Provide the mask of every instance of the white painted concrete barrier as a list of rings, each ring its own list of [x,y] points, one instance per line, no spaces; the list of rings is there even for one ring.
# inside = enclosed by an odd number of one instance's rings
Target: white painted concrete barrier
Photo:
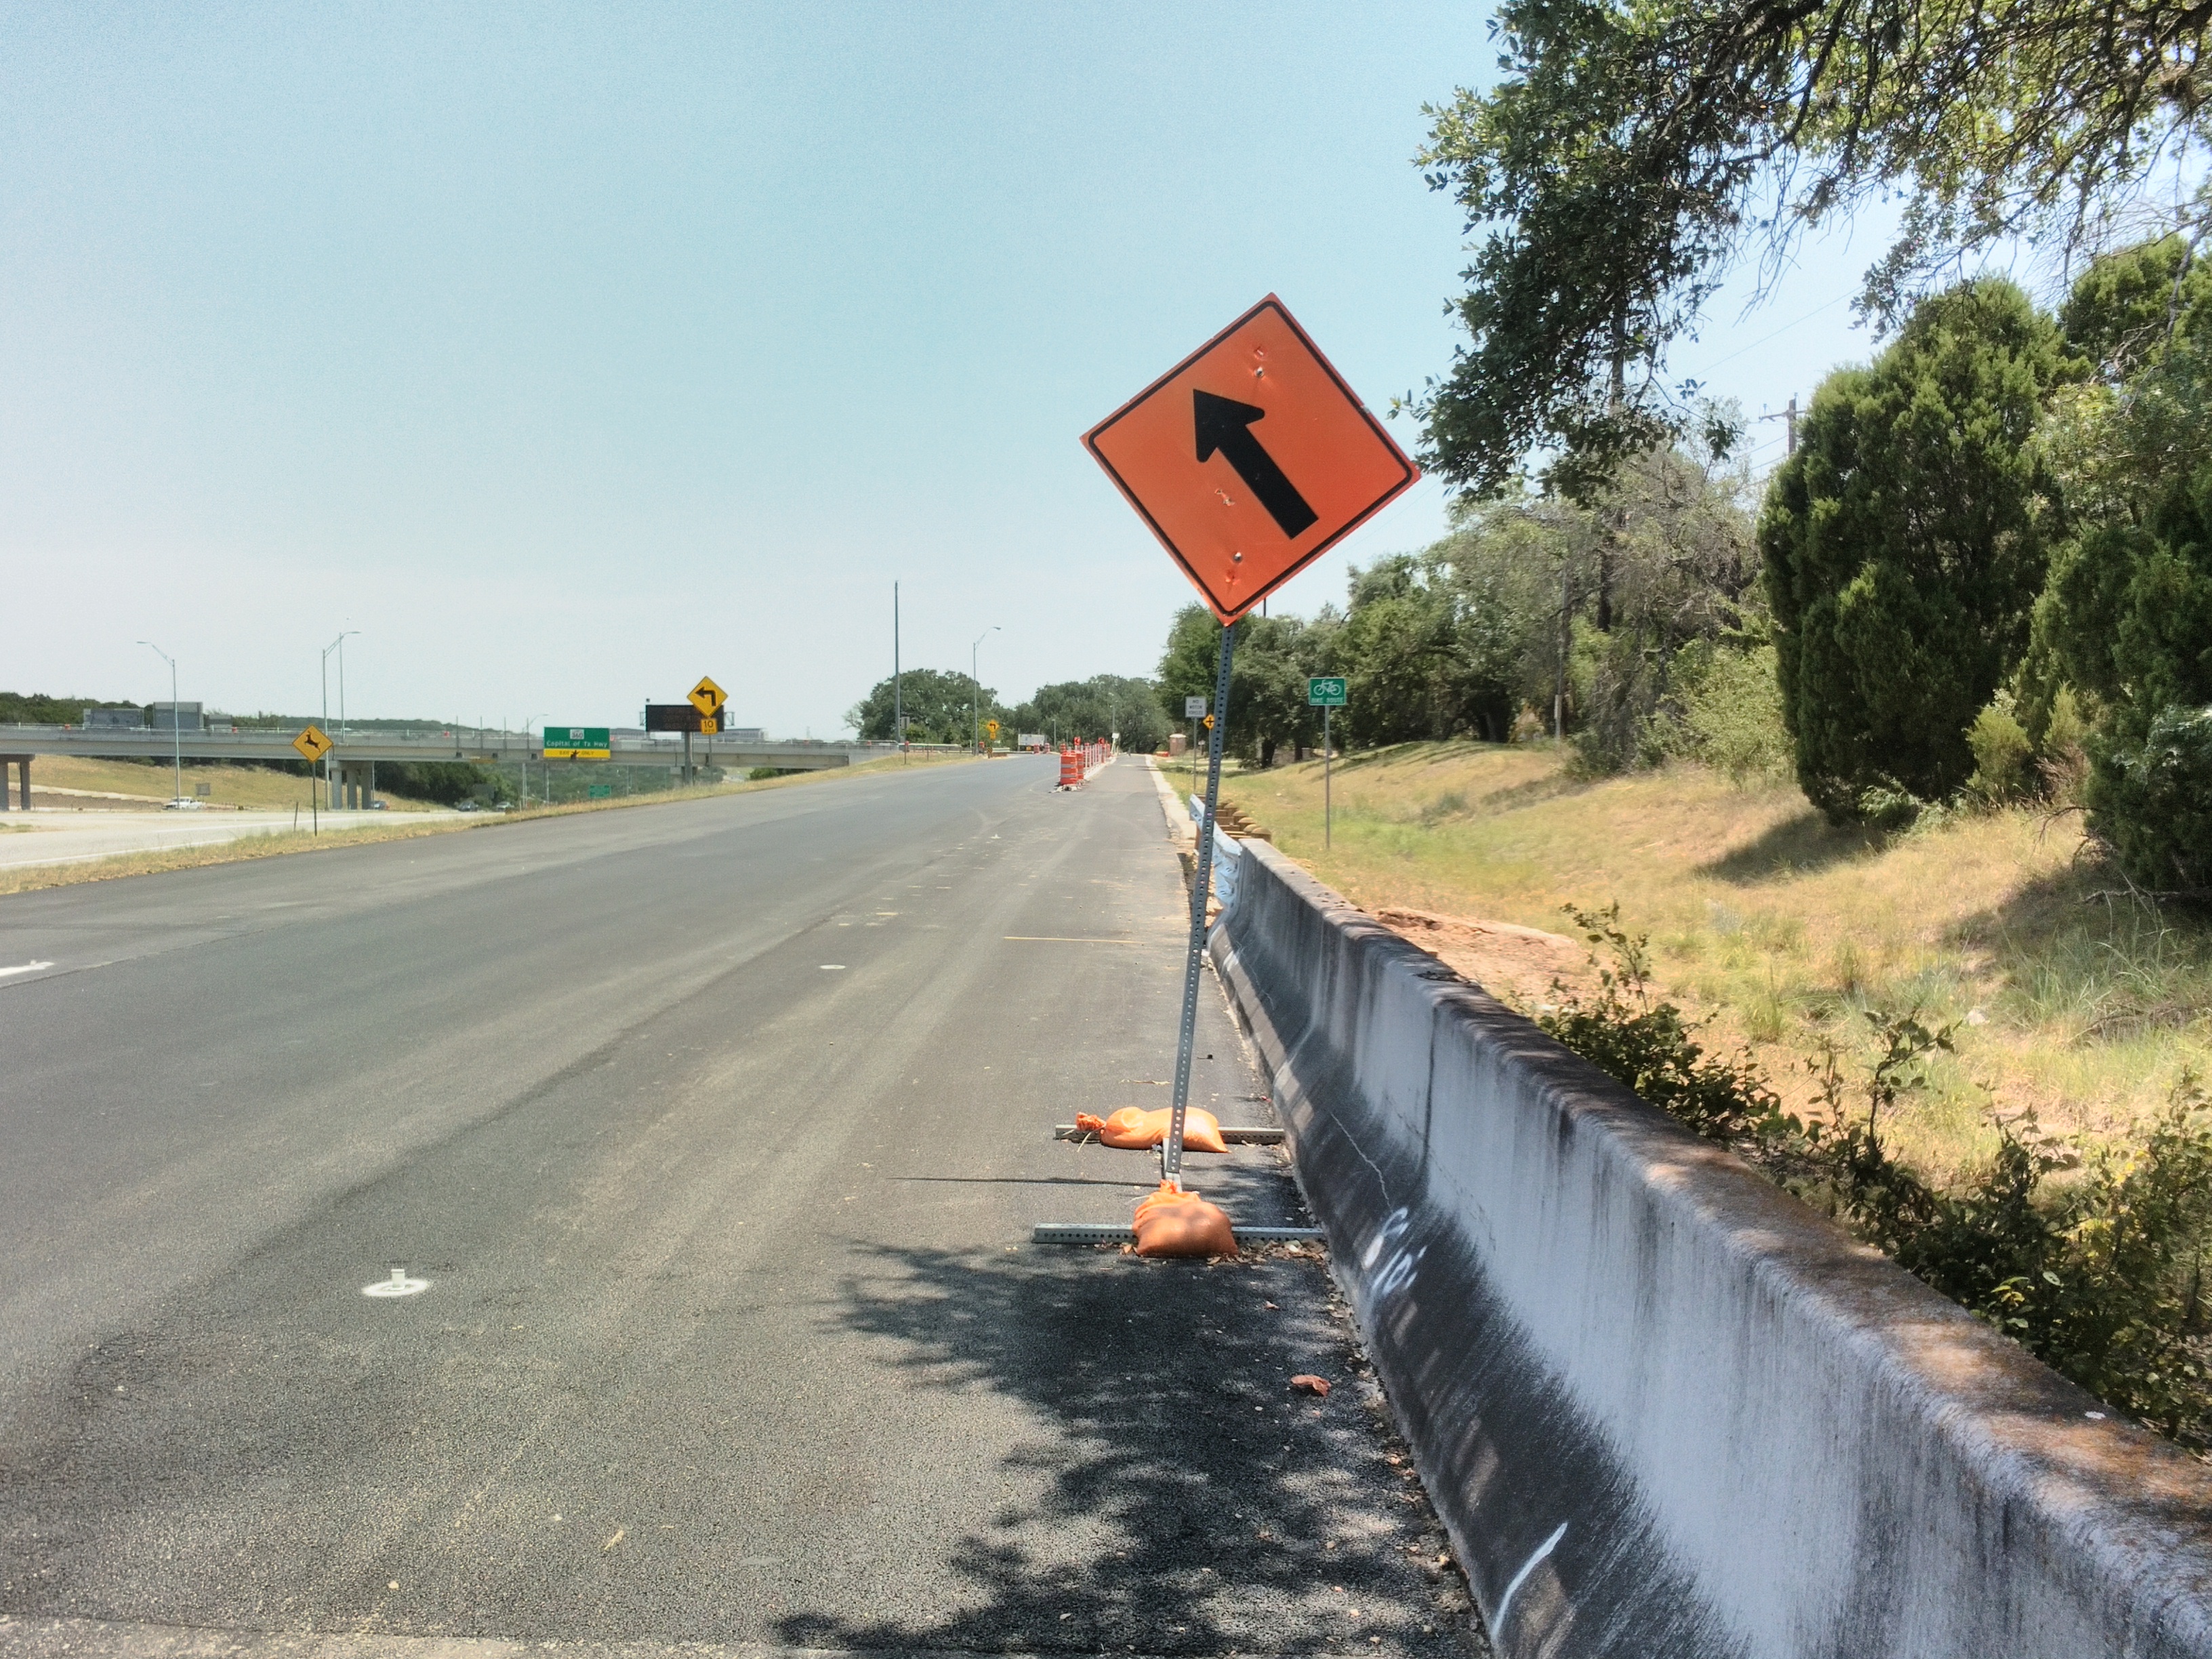
[[[1269,846],[1245,843],[1237,906],[1212,935],[1213,959],[1272,1073],[1300,1179],[1503,1656],[1972,1659],[2212,1658],[2212,1470],[2136,1428],[1725,1153],[1692,1136],[1428,956],[1328,892]]]

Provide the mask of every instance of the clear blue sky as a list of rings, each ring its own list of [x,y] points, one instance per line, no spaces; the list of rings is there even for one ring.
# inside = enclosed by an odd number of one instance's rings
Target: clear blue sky
[[[960,669],[983,629],[982,680],[1012,699],[1048,680],[1151,671],[1186,584],[1079,447],[1080,432],[1265,292],[1279,291],[1377,412],[1448,362],[1462,226],[1409,162],[1425,132],[1419,106],[1492,73],[1484,9],[1466,5],[142,6],[0,9],[0,556],[10,595],[0,688],[151,699],[169,690],[145,637],[181,659],[184,696],[234,710],[314,708],[319,647],[345,628],[351,713],[622,722],[713,672],[741,722],[825,736],[890,662],[890,585],[903,582],[907,664]],[[1867,249],[1817,251],[1765,307],[1740,320],[1733,301],[1682,363],[1758,414],[1867,348],[1843,306]],[[1426,481],[1279,596],[1299,611],[1341,595],[1346,564],[1424,544],[1442,526],[1443,493]]]

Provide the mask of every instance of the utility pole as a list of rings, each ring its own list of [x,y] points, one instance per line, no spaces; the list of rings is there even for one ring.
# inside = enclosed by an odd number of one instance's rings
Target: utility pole
[[[894,738],[901,750],[902,765],[906,759],[906,743],[904,736],[902,713],[902,686],[900,650],[899,583],[894,582]]]
[[[1794,392],[1784,410],[1769,413],[1759,417],[1764,420],[1780,419],[1785,421],[1785,456],[1794,456],[1796,445],[1797,424],[1800,412]]]
[[[1571,648],[1571,595],[1570,571],[1564,562],[1561,573],[1561,631],[1559,655],[1555,679],[1554,716],[1555,741],[1564,741],[1564,713],[1568,661]]]
[[[1616,553],[1625,535],[1626,512],[1625,505],[1617,504],[1608,520],[1600,547],[1596,599],[1595,626],[1601,633],[1610,633],[1613,623],[1612,594]],[[1625,358],[1626,347],[1625,318],[1617,311],[1612,323],[1613,347],[1610,368],[1610,412],[1617,416],[1625,405]]]
[[[327,732],[330,724],[328,701],[328,670],[331,653],[335,650],[340,653],[342,679],[341,707],[343,712],[343,666],[342,647],[343,639],[357,630],[345,630],[322,650],[321,716],[324,728]],[[325,753],[324,759],[325,771],[324,787],[334,809],[339,805],[333,771],[335,747],[333,744],[332,750]]]
[[[180,711],[178,702],[177,663],[158,647],[149,641],[141,641],[141,644],[155,651],[170,667],[172,672],[172,696],[171,709],[173,739],[173,799],[181,799]]]

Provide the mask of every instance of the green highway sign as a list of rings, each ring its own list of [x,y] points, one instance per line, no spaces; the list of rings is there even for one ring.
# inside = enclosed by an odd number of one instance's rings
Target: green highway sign
[[[606,759],[611,757],[611,728],[600,727],[547,726],[544,732],[542,751],[544,758]]]
[[[1328,708],[1347,706],[1347,682],[1344,677],[1319,677],[1308,678],[1309,706]]]
[[[586,798],[592,799],[611,799],[612,795],[611,785],[589,785],[586,789]]]

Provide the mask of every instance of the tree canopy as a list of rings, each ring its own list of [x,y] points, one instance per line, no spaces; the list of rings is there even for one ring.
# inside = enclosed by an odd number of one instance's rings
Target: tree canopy
[[[901,675],[896,702],[904,714],[907,742],[966,744],[973,739],[972,708],[979,720],[1000,719],[1004,726],[1009,718],[991,688],[979,688],[968,674],[915,668]],[[894,741],[894,680],[887,676],[848,713],[848,721],[864,740]]]
[[[1454,193],[1480,241],[1456,311],[1471,339],[1421,399],[1427,465],[1453,483],[1483,494],[1503,489],[1534,453],[1549,455],[1554,479],[1577,494],[1698,418],[1696,387],[1665,382],[1668,349],[1695,331],[1704,304],[1747,253],[1779,264],[1804,231],[1879,193],[1904,198],[1899,236],[1868,275],[1860,304],[1881,326],[1895,325],[1918,295],[1972,254],[2015,237],[2063,256],[2099,246],[2122,219],[2158,214],[2196,234],[2212,212],[2202,187],[2156,210],[2143,189],[2163,167],[2201,178],[2208,110],[2197,59],[2212,7],[2165,0],[1505,0],[1492,27],[1502,45],[1497,84],[1429,110],[1432,132],[1419,157],[1432,187]]]
[[[1119,731],[1121,748],[1134,752],[1150,752],[1165,741],[1170,726],[1152,681],[1102,673],[1083,681],[1069,681],[1042,686],[1012,712],[1016,732],[1042,732],[1049,740],[1098,739]]]
[[[1496,500],[1460,499],[1449,534],[1420,552],[1388,556],[1351,571],[1345,609],[1325,605],[1314,617],[1250,617],[1239,623],[1225,742],[1233,751],[1267,765],[1280,747],[1317,745],[1323,722],[1305,701],[1310,676],[1345,676],[1350,698],[1331,723],[1334,740],[1349,747],[1465,738],[1505,742],[1531,708],[1576,734],[1591,766],[1607,770],[1686,749],[1652,738],[1653,721],[1678,720],[1683,710],[1669,702],[1676,657],[1692,643],[1739,653],[1756,642],[1759,568],[1739,471],[1713,469],[1685,452],[1662,449],[1633,458],[1588,507],[1516,489]],[[1212,696],[1221,630],[1208,611],[1192,605],[1177,616],[1160,664],[1158,684],[1170,713],[1179,716],[1185,695]]]

